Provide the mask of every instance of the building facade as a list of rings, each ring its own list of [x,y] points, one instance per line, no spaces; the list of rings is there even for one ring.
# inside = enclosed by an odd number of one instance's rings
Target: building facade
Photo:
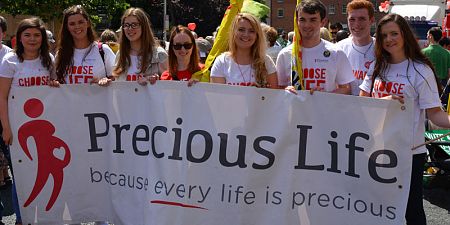
[[[293,30],[294,21],[293,21],[295,10],[297,0],[271,0],[270,3],[271,12],[270,21],[271,26],[275,27],[279,32],[284,31],[288,32]],[[338,22],[342,23],[344,28],[347,28],[347,10],[346,5],[352,0],[321,0],[327,8],[327,19],[330,24]],[[383,0],[371,0],[375,7],[375,21],[379,20],[385,13],[378,12],[378,7]],[[373,30],[373,32],[375,28],[375,24]]]

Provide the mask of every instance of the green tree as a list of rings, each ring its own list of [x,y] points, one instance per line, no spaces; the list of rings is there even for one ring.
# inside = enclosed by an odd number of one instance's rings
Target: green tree
[[[61,18],[64,10],[69,6],[78,4],[84,6],[90,15],[93,23],[105,22],[101,19],[108,21],[112,20],[112,15],[106,12],[122,11],[130,5],[124,0],[54,0],[41,0],[37,1],[31,0],[0,0],[0,12],[6,13],[14,16],[19,15],[31,15],[38,16],[47,22],[56,19]],[[99,10],[104,11],[105,18],[101,18],[99,15]]]

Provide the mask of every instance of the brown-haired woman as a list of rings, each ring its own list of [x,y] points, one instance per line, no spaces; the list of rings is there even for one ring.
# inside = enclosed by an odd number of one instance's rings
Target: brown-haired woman
[[[167,54],[163,48],[159,47],[154,37],[149,18],[146,12],[139,8],[128,8],[122,17],[122,34],[120,38],[120,48],[116,58],[116,67],[114,68],[113,75],[116,80],[129,81],[137,81],[141,84],[146,84],[147,80],[153,83],[158,79],[160,74],[167,69]]]
[[[364,81],[360,86],[361,91],[360,96],[371,96],[377,98],[389,98],[396,99],[403,103],[403,98],[409,98],[413,100],[414,116],[414,121],[410,121],[414,124],[414,135],[411,147],[420,145],[424,140],[424,129],[425,113],[433,123],[441,127],[450,127],[450,117],[441,108],[441,102],[439,98],[439,91],[432,63],[423,55],[412,31],[407,22],[402,16],[395,14],[388,14],[378,22],[375,47],[375,56],[376,60],[370,69]],[[412,156],[413,160],[410,189],[406,214],[407,225],[414,224],[426,225],[426,219],[423,207],[422,192],[422,182],[423,168],[426,158],[426,148],[423,146],[412,151]]]
[[[169,41],[169,70],[164,72],[161,77],[161,80],[182,80],[189,81],[194,73],[201,70],[202,65],[199,62],[199,57],[196,44],[195,39],[191,31],[186,27],[180,25],[173,28]]]
[[[56,66],[56,80],[52,80],[51,86],[59,86],[59,84],[72,84],[97,83],[98,81],[111,75],[114,64],[115,55],[108,45],[96,43],[96,37],[89,16],[84,8],[80,5],[75,5],[64,10],[62,26],[60,30],[57,48],[55,68]]]

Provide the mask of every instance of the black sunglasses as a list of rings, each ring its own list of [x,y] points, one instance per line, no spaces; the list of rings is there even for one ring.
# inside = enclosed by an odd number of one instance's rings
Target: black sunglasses
[[[193,47],[193,43],[187,43],[183,44],[174,44],[173,47],[175,50],[179,50],[183,47],[187,50],[191,49]]]

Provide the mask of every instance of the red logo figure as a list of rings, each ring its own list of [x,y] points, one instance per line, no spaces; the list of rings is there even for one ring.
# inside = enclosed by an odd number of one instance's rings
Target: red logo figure
[[[23,207],[27,207],[40,193],[51,175],[53,176],[54,184],[52,193],[46,207],[46,211],[50,210],[54,204],[59,194],[62,187],[64,175],[63,170],[70,162],[70,150],[66,143],[58,137],[54,136],[55,128],[49,121],[43,120],[32,120],[22,125],[18,131],[18,137],[19,143],[23,150],[30,160],[33,160],[28,147],[27,142],[28,138],[33,137],[36,146],[38,162],[37,175],[33,189]],[[44,105],[39,99],[28,99],[24,105],[24,111],[26,115],[33,119],[41,116],[44,110]],[[53,151],[62,147],[64,150],[64,159],[62,160],[54,156]]]

